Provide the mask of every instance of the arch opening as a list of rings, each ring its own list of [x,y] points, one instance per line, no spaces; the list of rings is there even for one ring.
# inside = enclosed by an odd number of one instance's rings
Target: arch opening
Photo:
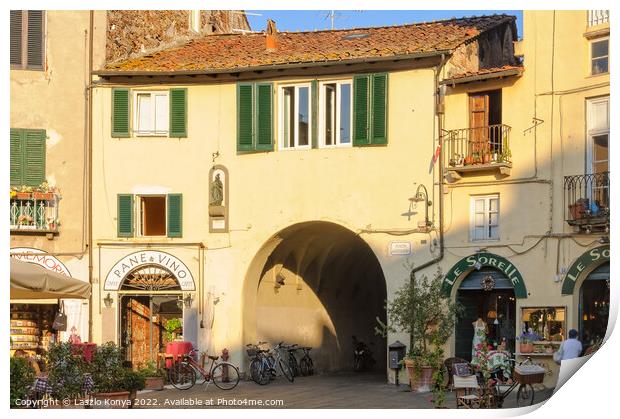
[[[371,248],[358,235],[337,224],[317,221],[296,224],[281,231],[271,238],[257,254],[247,274],[244,295],[244,339],[246,343],[262,340],[273,344],[283,341],[313,348],[311,352],[316,370],[320,372],[353,371],[353,336],[367,344],[376,360],[373,371],[385,372],[386,358],[386,339],[375,334],[376,319],[386,320],[385,302],[387,294],[385,278],[380,264]]]

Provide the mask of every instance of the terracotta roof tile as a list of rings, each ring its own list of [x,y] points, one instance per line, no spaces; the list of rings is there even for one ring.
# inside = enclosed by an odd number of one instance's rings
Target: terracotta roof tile
[[[520,74],[524,71],[524,67],[520,66],[504,65],[506,66],[491,68],[487,68],[481,69],[475,72],[467,72],[454,75],[450,76],[449,78],[442,81],[443,84],[455,83],[459,83],[464,79],[476,78],[479,76],[490,76],[484,78],[490,78],[494,76],[499,76],[503,73]]]
[[[332,63],[354,59],[367,59],[453,50],[461,44],[476,38],[479,34],[506,22],[514,21],[515,17],[506,15],[490,15],[397,26],[306,32],[277,32],[277,48],[272,51],[266,51],[265,33],[210,35],[190,41],[183,45],[133,59],[108,64],[104,71],[168,72],[173,71],[241,71],[245,68],[303,63]]]

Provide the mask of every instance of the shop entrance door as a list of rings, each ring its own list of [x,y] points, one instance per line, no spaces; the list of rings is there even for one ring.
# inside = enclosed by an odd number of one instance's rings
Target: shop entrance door
[[[156,361],[158,353],[164,351],[166,343],[173,339],[174,335],[166,329],[166,325],[173,319],[179,319],[182,325],[183,313],[181,295],[161,295],[122,295],[120,300],[121,312],[121,340],[121,345],[125,348],[126,359],[134,367],[141,367],[150,360]]]
[[[609,278],[610,278],[609,262],[591,272],[580,287],[579,301],[579,337],[584,346],[584,350],[590,346],[601,342],[606,334],[609,314],[610,294]]]

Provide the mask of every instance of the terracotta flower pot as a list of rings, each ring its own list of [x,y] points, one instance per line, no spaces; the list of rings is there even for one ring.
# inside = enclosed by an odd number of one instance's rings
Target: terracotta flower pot
[[[130,395],[130,391],[120,391],[122,392],[104,393],[92,393],[93,404],[93,408],[101,408],[124,409],[129,408]]]
[[[34,195],[34,199],[41,200],[52,200],[54,196],[54,194],[49,192],[45,193],[41,192],[34,192],[33,197]]]
[[[531,343],[521,343],[519,347],[520,352],[523,353],[529,353],[533,352],[534,348],[533,344]]]
[[[145,380],[145,389],[148,390],[155,390],[159,391],[164,389],[164,378],[162,377],[146,377]]]
[[[433,378],[434,368],[429,366],[423,366],[415,368],[413,360],[405,360],[405,365],[407,369],[410,379],[410,383],[412,392],[423,393],[430,392],[432,387],[433,382]]]

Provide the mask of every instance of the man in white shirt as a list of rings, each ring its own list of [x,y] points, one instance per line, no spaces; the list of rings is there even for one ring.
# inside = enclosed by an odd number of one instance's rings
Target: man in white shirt
[[[568,339],[563,342],[562,343],[558,352],[553,358],[559,361],[576,358],[580,356],[583,348],[581,342],[577,338],[578,333],[575,329],[571,329],[568,335]]]

